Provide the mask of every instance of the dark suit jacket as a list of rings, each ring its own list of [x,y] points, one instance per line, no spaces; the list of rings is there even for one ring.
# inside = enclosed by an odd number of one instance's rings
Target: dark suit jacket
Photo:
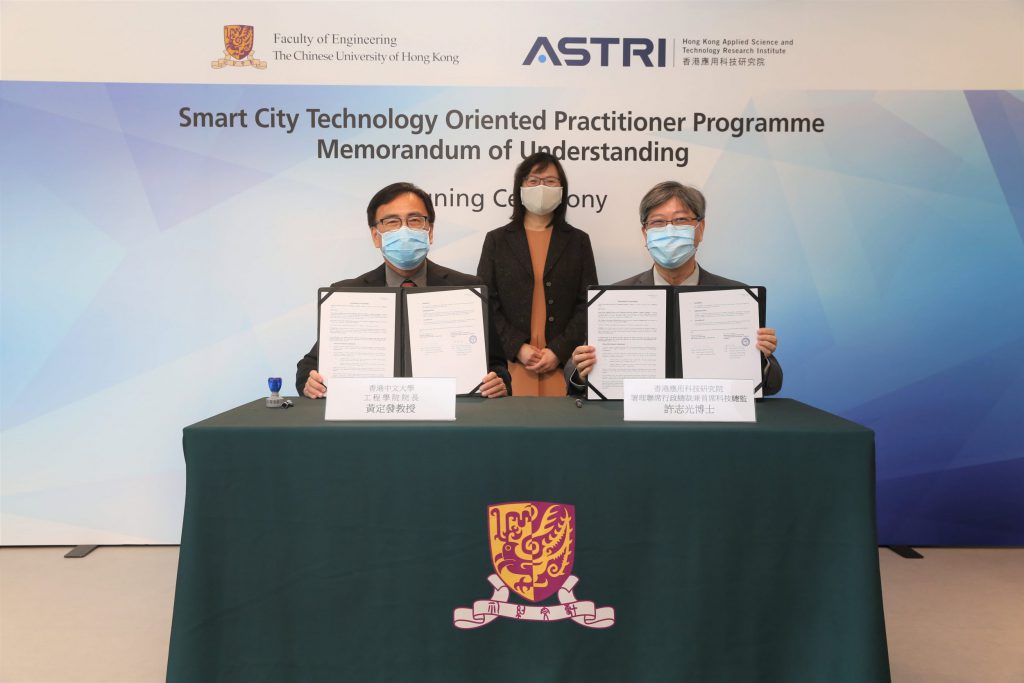
[[[777,359],[773,355],[763,360],[764,384],[762,391],[765,396],[776,394],[781,390],[783,379],[783,371]],[[743,283],[716,275],[701,267],[698,280],[698,286],[721,286],[744,287],[748,286]],[[641,273],[616,283],[620,286],[654,286],[653,270],[649,269]],[[578,383],[580,378],[574,377],[575,371],[575,366],[570,358],[564,369],[568,393],[572,395],[584,393],[574,386],[574,381]]]
[[[482,284],[480,278],[449,269],[434,263],[428,259],[426,263],[426,278],[427,286],[461,286]],[[379,267],[358,277],[333,283],[330,287],[387,287],[385,265],[383,262]],[[510,375],[507,368],[507,364],[497,349],[496,335],[492,320],[489,333],[489,370],[495,372],[504,380],[510,396],[512,392]],[[297,364],[296,385],[299,396],[303,396],[303,389],[310,372],[318,368],[318,341],[312,348]]]
[[[699,273],[698,286],[723,286],[746,287],[743,283],[716,275],[701,267]],[[644,271],[636,275],[616,283],[617,286],[654,286],[654,274],[653,268]]]
[[[562,363],[569,360],[572,350],[584,341],[586,334],[586,318],[587,286],[597,284],[596,268],[589,236],[584,232],[567,224],[553,226],[543,275],[547,308],[545,335],[547,345]],[[501,352],[507,360],[514,360],[521,346],[530,341],[534,273],[524,226],[510,223],[487,233],[485,238],[477,273],[488,287],[491,300],[491,316],[498,334]]]

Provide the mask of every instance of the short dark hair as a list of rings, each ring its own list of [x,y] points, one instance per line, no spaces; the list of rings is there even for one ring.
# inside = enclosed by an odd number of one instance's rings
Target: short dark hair
[[[533,169],[538,166],[545,168],[553,165],[559,177],[562,189],[562,201],[554,210],[552,218],[555,225],[562,225],[566,223],[565,217],[569,190],[566,176],[561,164],[557,157],[547,152],[537,152],[524,159],[517,167],[514,174],[513,188],[511,197],[513,208],[511,219],[513,223],[520,225],[524,223],[526,209],[522,204],[519,191],[526,178]]]
[[[402,194],[411,193],[419,197],[423,202],[426,208],[428,221],[433,224],[435,220],[435,211],[429,194],[414,184],[407,182],[398,182],[387,186],[377,192],[370,201],[367,207],[367,215],[368,225],[372,228],[377,224],[376,211],[383,205],[391,202]]]
[[[704,196],[698,189],[673,181],[665,181],[655,186],[645,194],[640,203],[639,211],[641,223],[645,224],[650,211],[673,198],[677,198],[694,213],[696,218],[703,220],[706,215],[706,201]]]

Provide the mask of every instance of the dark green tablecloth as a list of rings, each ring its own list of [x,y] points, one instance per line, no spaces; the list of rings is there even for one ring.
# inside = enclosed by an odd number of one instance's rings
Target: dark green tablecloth
[[[323,401],[297,400],[294,410],[269,410],[256,401],[184,429],[187,491],[168,670],[171,681],[673,681],[885,681],[889,678],[875,533],[873,432],[792,400],[768,400],[758,405],[758,424],[623,423],[621,402],[576,404],[570,399],[513,398],[499,400],[459,399],[457,423],[325,423]],[[490,597],[487,504],[525,500],[563,502],[576,508],[576,598],[615,608],[616,625],[601,631],[568,622],[530,623],[502,619],[471,632],[452,627],[452,609]]]

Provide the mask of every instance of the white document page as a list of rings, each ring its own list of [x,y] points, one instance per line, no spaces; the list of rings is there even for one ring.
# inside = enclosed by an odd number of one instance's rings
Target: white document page
[[[470,393],[478,386],[488,370],[481,297],[471,289],[457,289],[410,294],[406,297],[412,372],[412,377],[454,377],[458,394]]]
[[[683,375],[685,379],[750,379],[756,387],[762,382],[761,355],[756,346],[759,317],[758,301],[744,289],[683,292],[678,294]],[[758,390],[754,395],[759,398],[762,391]]]
[[[395,359],[396,294],[379,292],[332,292],[320,306],[319,371],[325,378],[330,397],[331,380],[341,378],[394,377]]]
[[[588,378],[592,386],[588,391],[588,399],[600,398],[595,388],[607,399],[623,399],[623,379],[656,379],[665,377],[667,302],[665,289],[609,289],[589,292],[591,303],[588,309],[588,343],[595,347],[597,360]]]

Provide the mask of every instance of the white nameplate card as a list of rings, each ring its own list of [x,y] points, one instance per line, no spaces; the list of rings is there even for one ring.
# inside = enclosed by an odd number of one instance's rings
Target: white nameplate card
[[[325,420],[366,421],[419,420],[452,421],[456,420],[456,386],[454,378],[336,378],[329,382],[326,398]]]
[[[753,384],[752,380],[676,379],[625,379],[624,384],[624,421],[742,422],[756,422]]]

